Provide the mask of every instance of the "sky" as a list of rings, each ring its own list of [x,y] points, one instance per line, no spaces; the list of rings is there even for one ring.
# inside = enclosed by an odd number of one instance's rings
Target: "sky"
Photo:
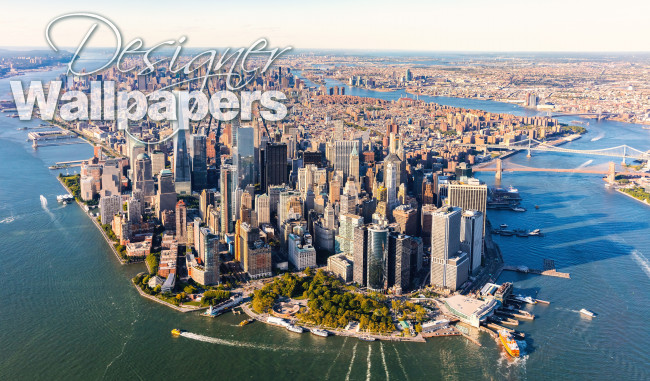
[[[247,46],[262,37],[268,38],[272,47],[293,47],[300,50],[323,49],[434,51],[506,51],[650,51],[650,0],[549,0],[541,1],[519,0],[404,0],[400,1],[334,0],[327,1],[243,0],[181,1],[159,0],[154,2],[131,0],[94,1],[88,0],[33,1],[25,0],[3,4],[0,14],[0,47],[47,47],[44,30],[50,21],[61,15],[80,12],[96,14],[108,19],[119,28],[123,45],[135,38],[142,38],[148,47],[163,41],[187,37],[186,47],[232,47]],[[89,20],[68,18],[56,23],[51,30],[52,41],[60,47],[77,47],[93,22]],[[88,47],[116,47],[114,32],[101,21]]]

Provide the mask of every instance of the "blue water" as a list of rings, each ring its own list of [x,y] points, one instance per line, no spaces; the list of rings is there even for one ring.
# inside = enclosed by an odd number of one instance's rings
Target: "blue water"
[[[482,348],[462,338],[435,338],[424,344],[358,342],[352,339],[300,336],[258,323],[241,328],[236,325],[243,318],[229,315],[210,320],[194,314],[181,314],[141,298],[129,284],[130,277],[144,269],[142,265],[120,266],[94,226],[76,205],[58,206],[54,197],[64,191],[47,167],[57,161],[85,159],[93,153],[87,144],[32,149],[24,131],[15,130],[26,123],[0,116],[0,280],[4,292],[0,312],[0,379],[142,379],[165,378],[205,379],[368,379],[418,380],[425,379],[619,379],[641,380],[650,378],[647,317],[650,312],[650,207],[605,188],[600,176],[581,174],[529,173],[505,173],[501,184],[518,187],[528,212],[490,211],[488,215],[493,224],[506,223],[512,227],[543,229],[546,237],[496,237],[507,263],[539,268],[543,258],[554,259],[559,271],[571,272],[571,280],[504,272],[499,281],[512,280],[519,292],[551,301],[551,305],[529,308],[539,318],[518,327],[527,334],[525,356],[513,362],[487,334],[479,336]],[[624,143],[650,150],[650,132],[635,125],[604,121],[592,123],[588,135],[563,147],[580,149],[609,147]],[[591,165],[607,164],[608,158],[536,152],[531,159],[519,154],[505,161],[536,167],[577,167],[592,159]],[[480,105],[495,112],[507,107],[513,112],[528,112],[508,104],[448,98],[458,106]],[[168,332],[175,326],[203,336],[173,339]],[[588,307],[599,315],[591,321],[576,311]],[[51,78],[53,73],[30,73],[29,78]],[[0,96],[8,92],[8,80],[0,80]],[[479,175],[490,184],[494,181],[490,174]],[[377,97],[400,96],[387,93],[371,93]],[[47,206],[41,203],[40,194],[48,200]]]

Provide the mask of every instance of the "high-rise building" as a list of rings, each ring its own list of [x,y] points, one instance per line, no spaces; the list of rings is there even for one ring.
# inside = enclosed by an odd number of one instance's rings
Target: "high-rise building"
[[[105,196],[100,199],[100,218],[102,224],[110,224],[112,221],[114,216],[119,213],[122,209],[121,195],[113,195],[111,196]]]
[[[368,231],[366,226],[362,226],[354,228],[353,257],[353,281],[361,286],[366,286],[367,282],[368,238]]]
[[[142,219],[142,207],[141,202],[137,198],[131,197],[127,202],[127,207],[128,219],[129,223],[134,224],[140,223]]]
[[[158,218],[162,220],[162,213],[165,211],[173,211],[176,204],[177,196],[174,188],[173,175],[171,171],[167,169],[160,170],[158,177],[158,188],[155,203],[155,211]]]
[[[220,192],[221,200],[220,204],[221,212],[221,229],[220,233],[222,240],[226,234],[233,232],[234,226],[233,213],[235,206],[233,198],[233,190],[235,169],[230,165],[224,165],[221,167],[220,180]]]
[[[204,227],[196,229],[197,242],[195,244],[200,262],[188,269],[188,272],[191,278],[198,283],[207,286],[219,283],[219,241],[217,236],[213,234],[210,229]]]
[[[360,175],[359,173],[360,169],[359,153],[356,146],[354,146],[349,158],[350,163],[349,164],[349,177],[353,178],[354,182],[359,185]]]
[[[187,130],[181,130],[178,131],[174,137],[174,163],[173,168],[175,189],[177,194],[191,194],[191,172],[190,159],[186,141]]]
[[[191,180],[192,190],[199,192],[208,187],[207,180],[207,139],[206,135],[196,134],[191,136],[192,138],[192,159]]]
[[[343,172],[344,180],[350,175],[350,165],[351,161],[350,158],[353,151],[360,152],[360,140],[345,140],[341,141],[334,141],[334,171],[339,170]]]
[[[409,205],[400,205],[393,210],[393,217],[395,221],[399,227],[399,232],[411,236],[416,236],[418,231],[417,210],[413,208]]]
[[[351,258],[353,257],[355,234],[355,228],[362,226],[364,223],[363,217],[351,214],[341,214],[339,220],[340,225],[339,228],[339,233],[336,237],[336,253],[341,253]]]
[[[243,189],[248,185],[255,183],[256,174],[255,171],[256,168],[254,159],[255,157],[255,143],[254,128],[250,127],[240,127],[237,131],[237,153],[238,157],[237,160],[239,181],[238,185]]]
[[[397,293],[399,294],[408,289],[410,284],[411,264],[410,264],[412,248],[410,237],[402,234],[394,233],[389,234],[388,247],[387,279],[388,287],[394,287]]]
[[[137,156],[135,164],[135,171],[134,180],[135,178],[133,189],[136,190],[142,191],[145,198],[150,197],[154,195],[154,182],[152,174],[152,165],[150,157],[146,153],[142,153]]]
[[[101,194],[102,197],[117,195],[121,195],[122,175],[122,170],[121,161],[118,159],[107,159],[104,163],[101,178],[102,189]]]
[[[176,239],[179,244],[185,244],[188,242],[187,219],[187,211],[185,203],[181,199],[176,205],[175,213],[176,221]]]
[[[208,213],[208,208],[210,205],[214,206],[215,202],[215,194],[213,190],[207,189],[203,189],[201,192],[199,202],[199,211],[201,219],[206,220]]]
[[[462,209],[458,207],[442,207],[432,213],[431,263],[431,284],[435,286],[446,288],[455,291],[468,279],[469,263],[466,253],[460,252],[460,230]]]
[[[387,215],[390,216],[393,209],[398,205],[397,196],[397,189],[398,185],[397,181],[397,169],[395,163],[391,162],[386,163],[385,176],[384,180],[387,193],[387,198],[386,202],[387,206]]]
[[[388,241],[389,229],[384,225],[373,224],[368,227],[367,250],[367,286],[369,290],[376,291],[384,290],[387,286],[387,280]]]
[[[255,212],[256,210],[258,224],[270,223],[270,197],[266,194],[262,194],[260,195],[256,195],[255,200]]]
[[[485,229],[487,197],[487,185],[481,182],[477,179],[469,179],[467,183],[462,183],[455,181],[449,183],[447,190],[447,205],[455,207],[459,207],[465,210],[474,210],[482,212],[483,222],[482,232],[485,233]]]
[[[288,258],[295,268],[300,271],[308,267],[312,268],[316,267],[316,253],[315,249],[312,245],[312,239],[310,234],[304,230],[301,226],[297,226],[289,236],[287,241],[288,251]]]
[[[165,169],[166,156],[164,152],[159,151],[155,151],[149,156],[151,156],[152,166],[152,172],[154,176],[158,176],[163,169]]]
[[[265,191],[270,186],[275,185],[288,184],[287,151],[287,145],[283,143],[269,143],[263,148],[264,173],[262,186],[262,190]]]
[[[481,211],[466,210],[462,213],[460,233],[461,247],[462,251],[468,254],[469,262],[469,269],[470,273],[474,273],[481,267],[481,259],[483,244],[483,217]]]
[[[259,229],[251,226],[245,223],[240,223],[240,229],[239,248],[241,252],[240,256],[240,260],[243,264],[243,269],[248,273],[251,278],[258,278],[272,276],[272,256],[270,246],[264,243],[259,237]]]

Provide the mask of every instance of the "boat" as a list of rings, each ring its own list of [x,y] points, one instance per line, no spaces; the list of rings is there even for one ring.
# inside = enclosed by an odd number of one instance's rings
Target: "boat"
[[[517,207],[512,207],[511,210],[517,212],[525,212],[526,210],[526,209],[522,207],[516,206]]]
[[[505,229],[509,226],[506,224],[501,224],[500,227],[501,229]]]
[[[504,347],[509,355],[516,358],[520,356],[519,346],[512,336],[511,333],[504,329],[498,331],[500,339]]]
[[[535,205],[535,209],[539,209],[539,205]]]
[[[506,230],[502,230],[498,232],[500,233],[499,234],[503,236],[511,236],[515,234],[515,232],[514,231]]]
[[[529,235],[533,236],[537,236],[541,235],[541,230],[539,229],[534,229],[533,231],[529,232]]]
[[[304,333],[304,331],[303,327],[291,324],[288,324],[286,328],[288,331],[296,333]]]
[[[650,130],[650,126],[646,126],[642,127],[642,129],[646,130]]]
[[[580,313],[586,316],[591,317],[591,318],[596,317],[596,314],[593,312],[584,308],[580,310]]]
[[[531,297],[532,296],[513,295],[513,298],[518,301],[530,304],[536,304],[536,300]]]
[[[57,202],[63,203],[68,202],[70,202],[74,200],[74,196],[70,194],[66,194],[62,195],[58,195],[57,198]]]
[[[514,193],[518,194],[518,189],[514,188],[511,184],[511,186],[509,186],[508,191],[509,193],[513,193],[514,195]]]
[[[252,322],[253,322],[254,319],[252,318],[248,318],[250,319],[243,320],[243,321],[239,323],[239,326],[244,326]]]
[[[181,330],[176,328],[171,331],[172,336],[176,337],[180,336],[181,332]]]
[[[516,236],[519,237],[528,237],[529,235],[529,233],[525,231],[518,231],[517,233],[516,231]]]
[[[321,329],[314,328],[310,329],[310,331],[312,334],[323,337],[327,337],[329,336],[329,332],[325,330]]]
[[[376,338],[367,336],[362,336],[358,338],[363,341],[372,342],[376,341]]]

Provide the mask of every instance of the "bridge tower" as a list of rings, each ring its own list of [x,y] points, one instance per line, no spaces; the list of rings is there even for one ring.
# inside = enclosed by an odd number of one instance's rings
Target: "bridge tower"
[[[528,145],[527,158],[530,158],[532,156],[531,153],[531,140],[533,140],[529,137],[528,141]]]
[[[625,144],[623,147],[623,156],[622,163],[621,163],[624,167],[626,164],[626,150],[627,146]]]
[[[607,181],[610,183],[614,183],[616,179],[615,164],[614,162],[609,162],[609,173],[607,177]]]
[[[497,158],[496,163],[496,168],[495,177],[497,180],[501,180],[502,176],[502,160],[499,158]]]

